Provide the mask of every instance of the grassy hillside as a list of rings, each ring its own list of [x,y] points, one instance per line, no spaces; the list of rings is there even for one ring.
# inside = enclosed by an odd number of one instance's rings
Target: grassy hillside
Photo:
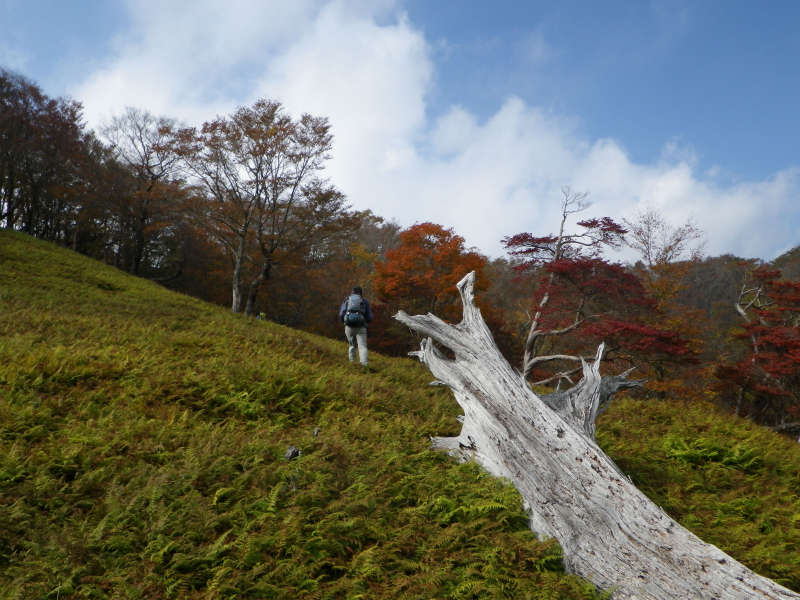
[[[445,392],[427,386],[431,376],[416,362],[372,356],[373,373],[347,363],[345,344],[246,318],[165,290],[69,252],[19,235],[0,232],[0,588],[2,598],[501,598],[594,598],[597,593],[582,580],[561,573],[559,546],[534,540],[515,491],[469,465],[458,466],[429,449],[428,435],[457,431],[457,407]],[[290,444],[302,449],[301,457],[288,462],[284,455]]]
[[[59,248],[16,234],[0,231],[0,589],[4,598],[599,598],[588,583],[562,573],[559,546],[533,537],[515,491],[471,465],[457,465],[429,448],[428,435],[456,434],[458,407],[446,391],[426,386],[431,376],[415,361],[372,356],[370,373],[347,363],[345,344],[240,316],[170,292]],[[599,428],[600,441],[641,488],[686,525],[758,571],[800,590],[800,445],[703,406],[621,400],[604,416]],[[301,456],[289,462],[284,455],[290,444],[301,449]]]
[[[672,516],[702,539],[719,547],[760,574],[767,576],[796,591],[800,591],[800,444],[749,422],[718,412],[714,407],[700,403],[689,404],[678,401],[647,403],[630,399],[620,399],[609,413],[601,418],[598,428],[598,440],[603,448],[632,479],[637,486]]]

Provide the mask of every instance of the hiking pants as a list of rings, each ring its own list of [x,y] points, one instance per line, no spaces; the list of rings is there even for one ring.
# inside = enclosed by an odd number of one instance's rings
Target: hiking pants
[[[345,326],[345,334],[349,344],[348,355],[350,362],[354,362],[356,354],[356,344],[358,347],[358,351],[360,363],[365,366],[368,366],[367,330],[366,326],[357,327]]]

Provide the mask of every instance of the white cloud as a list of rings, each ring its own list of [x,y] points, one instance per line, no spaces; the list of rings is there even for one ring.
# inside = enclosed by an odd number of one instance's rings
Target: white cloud
[[[548,113],[513,96],[482,122],[466,108],[469,98],[433,121],[426,112],[426,99],[436,77],[432,50],[422,33],[399,12],[391,0],[376,4],[362,0],[325,2],[317,0],[283,3],[238,0],[221,5],[210,0],[193,3],[189,12],[180,3],[130,2],[131,29],[117,39],[115,54],[72,93],[84,102],[92,124],[130,104],[197,123],[263,96],[282,101],[292,115],[309,112],[330,117],[336,139],[329,174],[356,208],[368,209],[406,225],[429,219],[452,228],[486,253],[501,255],[500,238],[522,231],[546,233],[555,229],[561,186],[590,191],[594,203],[585,216],[631,217],[637,209],[652,205],[678,226],[691,216],[708,234],[707,252],[769,257],[800,241],[796,224],[800,218],[800,170],[785,170],[766,180],[723,185],[710,174],[697,173],[697,159],[688,144],[667,140],[661,158],[654,164],[635,164],[621,145],[613,139],[589,140],[568,119]]]
[[[402,17],[390,25],[378,26],[372,18],[346,11],[340,3],[332,3],[322,9],[311,27],[270,64],[257,89],[259,95],[277,98],[294,114],[305,112],[329,116],[335,137],[334,160],[330,170],[335,182],[360,204],[372,205],[376,198],[367,199],[389,181],[393,175],[415,159],[414,144],[425,123],[425,94],[431,75],[431,65],[425,40]]]
[[[718,185],[698,174],[689,160],[662,161],[655,165],[638,165],[633,163],[613,141],[600,142],[580,161],[581,165],[576,171],[576,186],[590,190],[596,203],[595,210],[619,218],[632,215],[647,207],[655,208],[674,225],[680,225],[691,219],[707,233],[709,254],[733,253],[770,258],[785,249],[786,240],[800,241],[800,233],[796,225],[800,216],[800,205],[795,201],[800,193],[800,171],[793,169],[783,171],[766,180],[725,186]]]
[[[240,102],[243,90],[252,89],[252,70],[258,72],[272,56],[308,27],[320,2],[313,0],[294,0],[290,2],[263,2],[256,0],[231,0],[223,4],[212,0],[198,0],[190,4],[152,0],[129,0],[126,5],[130,21],[129,28],[117,36],[113,44],[114,50],[105,63],[71,92],[84,102],[88,121],[95,125],[118,113],[126,106],[145,108],[157,114],[166,114],[193,121],[201,121],[231,110]]]
[[[437,154],[446,155],[459,152],[471,142],[477,131],[477,124],[474,116],[461,106],[452,106],[448,112],[438,119],[431,133],[431,141],[433,149]]]

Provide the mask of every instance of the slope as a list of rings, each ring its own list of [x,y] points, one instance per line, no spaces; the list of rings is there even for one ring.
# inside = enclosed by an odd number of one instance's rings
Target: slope
[[[534,540],[516,492],[470,465],[456,465],[429,449],[428,435],[455,429],[456,405],[445,392],[427,386],[430,377],[415,361],[373,357],[374,373],[347,364],[344,344],[237,315],[169,291],[54,246],[6,231],[0,232],[0,585],[4,598],[594,598],[598,594],[582,580],[563,574],[558,545]],[[294,461],[284,458],[290,444],[303,451]]]
[[[347,365],[344,344],[241,316],[168,291],[52,245],[3,230],[0,234],[0,586],[7,598],[594,598],[599,594],[582,580],[563,574],[557,545],[534,539],[515,491],[470,465],[457,465],[429,448],[428,435],[456,435],[458,407],[446,391],[426,386],[431,376],[414,361],[373,356],[374,373]],[[621,399],[600,421],[598,437],[602,445],[646,493],[685,525],[757,571],[800,590],[800,452],[797,444],[714,410],[710,405]],[[284,458],[290,444],[303,451],[294,461]]]

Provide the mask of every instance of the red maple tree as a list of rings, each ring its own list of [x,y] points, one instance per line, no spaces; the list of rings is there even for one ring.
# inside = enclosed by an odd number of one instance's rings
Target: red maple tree
[[[743,321],[743,329],[735,334],[736,338],[747,343],[747,352],[741,360],[721,364],[717,370],[717,375],[723,383],[723,392],[731,393],[731,383],[734,387],[736,412],[782,431],[800,431],[800,281],[782,280],[780,270],[759,266],[752,271],[748,280],[743,286],[735,306]]]
[[[623,361],[633,365],[640,356],[647,355],[652,360],[693,360],[692,351],[678,334],[650,325],[646,316],[657,309],[656,302],[647,292],[639,279],[622,265],[609,262],[603,258],[603,251],[621,246],[627,230],[608,217],[577,221],[580,230],[571,234],[565,230],[568,217],[588,207],[585,193],[575,193],[565,187],[562,192],[560,228],[558,234],[535,236],[529,233],[520,233],[502,240],[510,254],[520,260],[516,268],[537,281],[523,359],[523,374],[540,384],[567,379],[579,371],[581,359],[591,360],[599,342],[606,341],[606,359]],[[581,334],[579,338],[570,334],[580,328]]]

